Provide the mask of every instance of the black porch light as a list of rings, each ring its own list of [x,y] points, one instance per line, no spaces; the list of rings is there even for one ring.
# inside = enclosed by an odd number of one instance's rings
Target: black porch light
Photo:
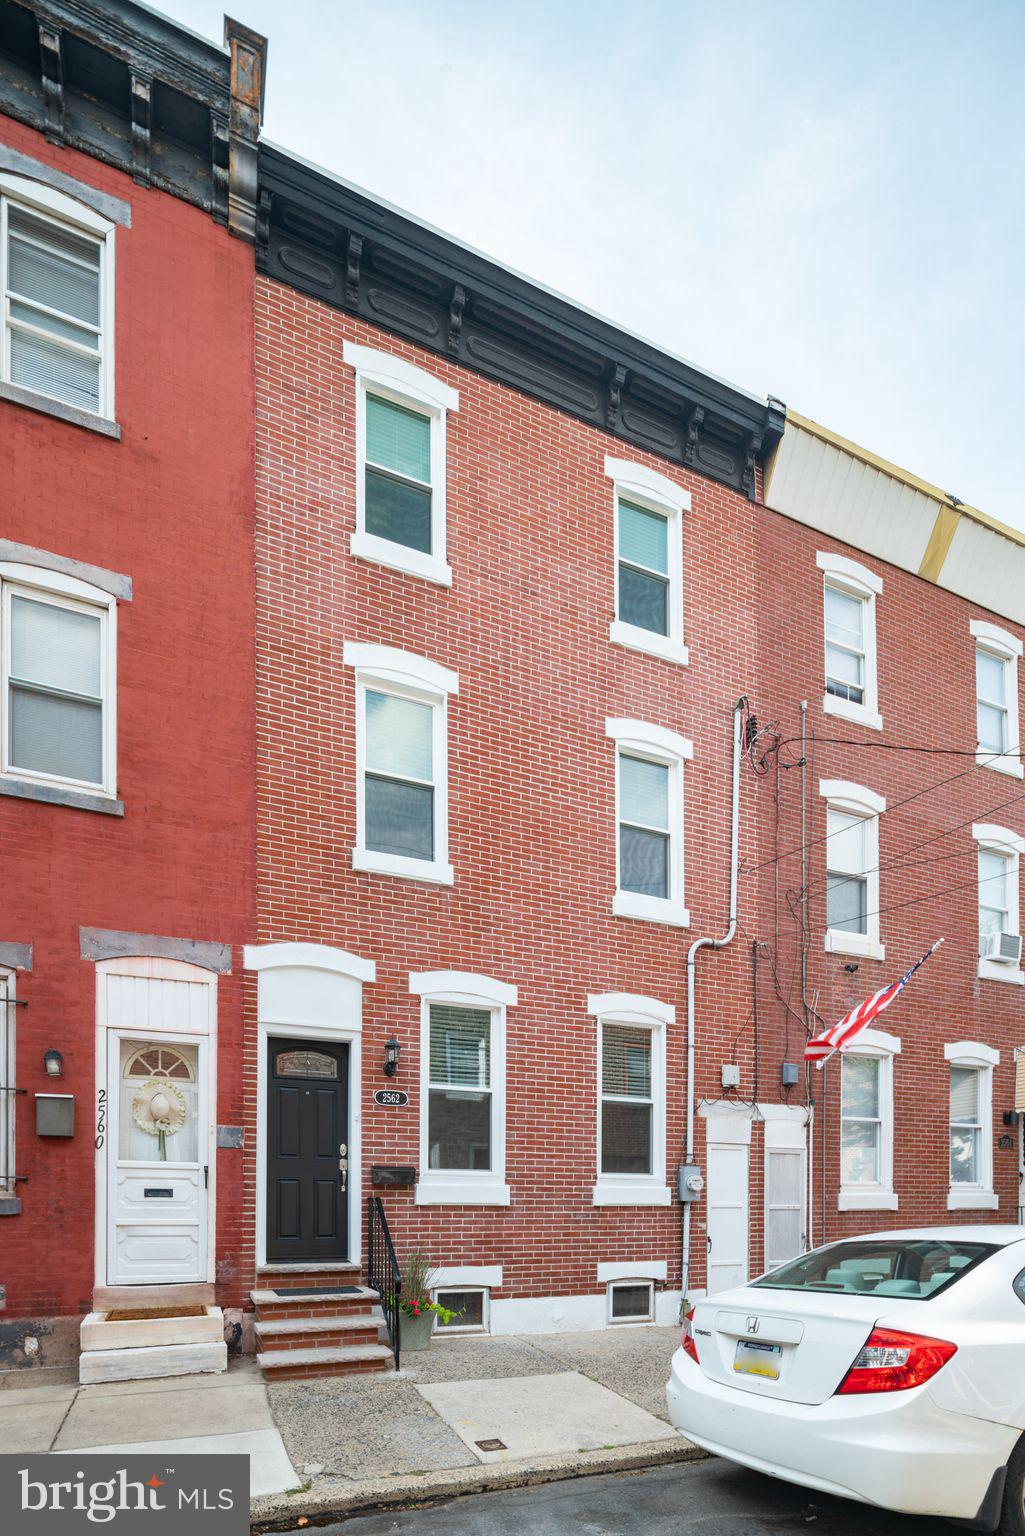
[[[58,1050],[52,1048],[45,1051],[43,1057],[46,1076],[53,1078],[63,1077],[63,1054]]]
[[[395,1075],[398,1065],[401,1047],[393,1034],[387,1041],[385,1047],[385,1057],[383,1069],[384,1075],[391,1077]]]

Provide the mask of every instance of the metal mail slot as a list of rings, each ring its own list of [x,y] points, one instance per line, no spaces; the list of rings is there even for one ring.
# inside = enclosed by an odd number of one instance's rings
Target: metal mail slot
[[[169,1188],[144,1188],[144,1198],[152,1198],[173,1199],[173,1189]]]
[[[412,1187],[416,1181],[416,1167],[400,1166],[372,1165],[372,1183],[376,1185],[398,1187]]]

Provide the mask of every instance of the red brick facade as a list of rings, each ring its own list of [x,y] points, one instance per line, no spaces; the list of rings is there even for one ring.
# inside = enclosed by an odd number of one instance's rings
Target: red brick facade
[[[6,1318],[74,1316],[90,1309],[94,1282],[96,966],[81,957],[80,926],[235,945],[250,937],[253,925],[252,448],[252,252],[203,212],[4,118],[0,124],[1,143],[131,206],[131,226],[116,228],[116,411],[121,441],[13,403],[0,400],[0,496],[3,539],[127,575],[133,598],[119,603],[117,787],[124,817],[0,796],[4,892],[0,939],[32,946],[33,969],[18,974],[17,1071],[17,1190],[22,1212],[0,1220],[0,1280],[6,1287]],[[236,968],[219,979],[220,1063],[217,1119],[239,1124],[241,1113],[241,981]],[[237,1152],[225,1152],[216,1214],[226,1303],[241,1299],[234,1256],[242,1210]],[[43,1139],[35,1133],[34,1094],[47,1089],[42,1053],[51,1047],[64,1053],[64,1079],[55,1086],[75,1097],[76,1127],[73,1139]],[[20,1361],[18,1328],[12,1324],[11,1359]]]

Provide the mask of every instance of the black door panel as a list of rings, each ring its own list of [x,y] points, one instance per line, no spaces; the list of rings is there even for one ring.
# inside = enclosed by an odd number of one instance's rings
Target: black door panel
[[[348,1046],[274,1038],[269,1041],[267,1198],[268,1204],[267,1258],[271,1262],[327,1262],[348,1259],[347,1202],[339,1174],[340,1145],[348,1143]]]

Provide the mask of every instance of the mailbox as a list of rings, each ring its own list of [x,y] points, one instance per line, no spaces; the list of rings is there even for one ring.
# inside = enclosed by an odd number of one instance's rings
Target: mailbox
[[[73,1094],[36,1093],[35,1097],[36,1105],[36,1133],[42,1137],[71,1137],[74,1133],[75,1103]]]

